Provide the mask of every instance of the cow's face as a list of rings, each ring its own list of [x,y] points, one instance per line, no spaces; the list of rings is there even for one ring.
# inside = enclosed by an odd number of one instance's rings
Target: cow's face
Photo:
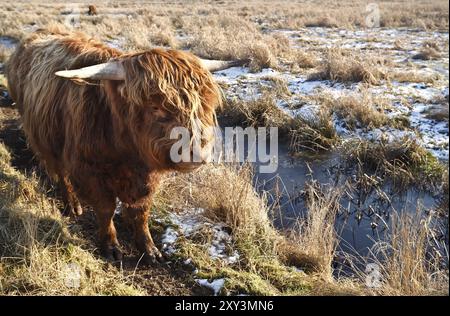
[[[183,110],[167,105],[164,96],[156,96],[145,105],[138,116],[133,117],[134,124],[131,128],[136,136],[136,141],[139,145],[142,151],[142,155],[148,159],[149,165],[157,166],[164,169],[173,169],[181,171],[190,171],[209,161],[211,157],[214,139],[214,128],[216,124],[216,119],[214,110],[218,103],[217,96],[208,92],[204,95],[205,99],[196,105],[197,111],[190,108]]]
[[[215,109],[220,103],[220,92],[210,73],[201,67],[196,58],[192,55],[176,51],[163,51],[155,50],[141,55],[132,63],[127,60],[123,62],[127,75],[125,81],[115,85],[123,104],[117,104],[118,108],[127,109],[127,114],[122,116],[128,123],[128,128],[140,152],[141,157],[147,161],[150,167],[183,171],[193,170],[209,160],[212,152],[216,122]]]

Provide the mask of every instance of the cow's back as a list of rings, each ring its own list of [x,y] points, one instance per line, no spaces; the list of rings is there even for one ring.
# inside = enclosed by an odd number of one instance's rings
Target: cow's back
[[[79,68],[104,62],[113,57],[120,56],[120,52],[80,34],[71,34],[58,31],[44,31],[36,32],[20,44],[8,61],[6,69],[6,74],[11,95],[17,106],[21,115],[24,132],[31,147],[45,165],[50,173],[55,173],[62,155],[66,137],[71,137],[70,133],[76,133],[72,124],[77,111],[89,106],[81,103],[95,100],[99,89],[94,86],[82,84],[76,84],[72,81],[55,76],[55,72],[59,70]],[[72,130],[67,126],[72,125]]]

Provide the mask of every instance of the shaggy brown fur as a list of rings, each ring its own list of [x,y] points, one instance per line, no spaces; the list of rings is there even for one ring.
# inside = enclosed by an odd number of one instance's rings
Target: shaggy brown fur
[[[216,124],[215,109],[220,103],[219,90],[210,73],[201,67],[199,61],[195,56],[181,51],[153,49],[145,52],[127,55],[81,34],[71,34],[58,30],[40,30],[24,41],[12,55],[8,63],[6,73],[11,95],[17,104],[22,118],[23,128],[30,145],[52,177],[59,179],[65,189],[65,199],[75,213],[82,213],[78,198],[92,206],[96,212],[102,249],[109,259],[120,259],[121,255],[112,219],[114,214],[116,198],[120,199],[125,205],[124,215],[133,218],[137,248],[151,260],[161,256],[152,241],[148,228],[149,202],[158,184],[162,172],[169,170],[190,171],[200,164],[188,163],[173,164],[169,156],[170,148],[175,141],[169,138],[171,129],[176,126],[186,127],[193,132],[193,122],[201,122],[202,129]],[[74,69],[106,62],[111,59],[121,60],[126,72],[125,81],[110,81],[76,82],[54,76],[57,70]]]
[[[89,5],[88,8],[88,15],[89,15],[93,16],[98,14],[97,11],[97,7],[94,5]]]

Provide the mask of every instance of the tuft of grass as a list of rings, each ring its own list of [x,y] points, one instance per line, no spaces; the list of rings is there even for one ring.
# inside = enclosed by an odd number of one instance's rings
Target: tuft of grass
[[[433,83],[441,79],[441,75],[436,73],[431,73],[418,71],[414,70],[409,70],[411,71],[395,71],[391,73],[390,72],[389,78],[391,81],[395,81],[403,83],[403,82],[420,83]]]
[[[429,60],[433,60],[438,59],[441,57],[439,45],[436,42],[428,40],[423,42],[421,50],[417,54],[412,57],[414,59]]]
[[[11,167],[10,161],[11,157],[4,145],[0,143],[0,279],[0,295],[140,295],[144,292],[130,283],[120,272],[113,268],[107,266],[101,261],[92,256],[92,249],[88,250],[83,249],[83,242],[68,231],[66,221],[60,214],[54,203],[48,199],[40,189],[36,179],[29,179]]]
[[[274,93],[270,92],[264,92],[260,98],[248,101],[244,101],[235,99],[228,100],[226,104],[218,114],[221,119],[221,121],[225,126],[260,127],[278,127],[280,136],[285,138],[289,134],[293,119],[276,104],[276,99]],[[275,85],[281,87],[279,92],[285,92],[285,89],[280,81],[275,81]]]
[[[262,76],[259,80],[269,82],[270,88],[265,87],[261,87],[261,91],[265,92],[264,98],[271,94],[277,97],[278,98],[282,98],[291,96],[291,93],[288,86],[288,82],[283,78],[278,76],[271,75],[267,76]]]
[[[374,294],[392,296],[403,295],[412,296],[435,295],[449,295],[449,281],[448,268],[444,268],[448,261],[448,250],[442,241],[435,240],[437,226],[432,214],[425,216],[420,212],[413,214],[393,212],[389,231],[385,239],[379,241],[372,247],[370,256],[364,260],[365,266],[369,263],[375,264],[378,270],[380,285],[371,290]],[[360,270],[359,274],[363,280],[367,280],[367,273]],[[436,245],[440,245],[438,250]]]
[[[330,150],[338,144],[340,140],[337,134],[333,124],[330,110],[324,107],[319,109],[313,118],[306,118],[299,116],[294,119],[293,126],[290,133],[290,152],[295,155],[300,155],[305,152],[317,152]]]
[[[365,173],[374,173],[378,175],[386,181],[391,181],[395,189],[402,190],[414,185],[429,191],[434,191],[445,181],[446,167],[429,152],[418,144],[415,140],[408,137],[405,137],[393,142],[385,142],[387,141],[375,142],[359,140],[347,142],[343,148],[348,165],[352,165],[359,164]]]
[[[230,60],[235,59],[251,59],[250,69],[255,72],[268,67],[277,67],[277,61],[273,53],[270,45],[265,41],[265,37],[259,33],[256,27],[250,23],[238,17],[227,14],[213,17],[208,17],[208,23],[205,24],[200,21],[193,21],[188,27],[192,37],[188,42],[187,47],[195,54],[204,58]]]
[[[310,20],[305,22],[305,27],[315,27],[334,28],[338,26],[337,20],[332,17],[328,15],[318,18],[314,19],[310,19]]]
[[[377,56],[365,57],[361,54],[354,52],[356,51],[345,50],[338,48],[332,48],[327,51],[318,72],[309,75],[307,80],[329,80],[346,83],[351,82],[362,82],[370,84],[378,84],[383,79],[387,78],[386,72],[383,68],[387,65],[387,61]]]
[[[251,101],[229,100],[222,110],[219,114],[220,120],[225,126],[258,127],[277,127],[280,139],[288,143],[292,154],[296,154],[300,155],[304,152],[316,152],[330,149],[339,143],[339,138],[334,128],[331,115],[331,111],[325,107],[314,114],[314,117],[305,118],[300,116],[296,117],[291,117],[277,105],[274,91],[266,92],[259,98]]]
[[[448,100],[442,100],[442,102],[440,102],[431,106],[430,108],[426,109],[426,117],[433,120],[440,121],[448,122],[449,120],[449,109]]]
[[[298,68],[303,69],[314,68],[318,66],[319,62],[316,56],[309,52],[307,52],[300,50],[295,50],[291,58],[292,63],[291,64],[291,71],[294,72],[298,71],[297,67]]]
[[[306,207],[307,211],[304,218],[297,220],[296,224],[289,234],[289,240],[296,245],[298,251],[313,259],[315,269],[321,272],[324,277],[332,280],[332,266],[337,246],[338,237],[334,226],[336,218],[340,205],[339,203],[342,195],[341,190],[324,190],[317,182],[311,181],[305,187]]]
[[[385,109],[389,107],[388,100],[375,96],[367,90],[353,93],[348,95],[340,96],[336,98],[321,96],[321,101],[322,105],[326,106],[340,119],[344,120],[348,128],[353,130],[357,128],[370,129],[381,127],[391,122],[385,113]]]

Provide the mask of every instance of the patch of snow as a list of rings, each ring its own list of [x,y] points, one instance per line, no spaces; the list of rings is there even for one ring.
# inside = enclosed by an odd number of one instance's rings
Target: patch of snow
[[[216,279],[210,282],[206,279],[196,279],[196,282],[200,285],[202,286],[210,289],[213,290],[215,296],[217,296],[219,294],[225,283],[225,279],[223,278],[219,279]]]
[[[213,237],[210,245],[208,249],[208,252],[211,258],[220,260],[227,264],[233,264],[239,260],[240,256],[237,250],[233,250],[230,255],[228,250],[232,249],[232,245],[233,241],[231,235],[226,231],[226,226],[221,223],[212,223],[203,216],[204,209],[200,208],[193,208],[189,209],[186,209],[179,213],[171,213],[169,219],[178,228],[167,227],[162,236],[163,251],[169,254],[176,252],[176,242],[180,236],[184,236],[188,238],[206,226],[211,229],[213,233]]]
[[[116,38],[114,39],[108,40],[104,43],[107,43],[105,44],[112,48],[122,50],[125,42],[125,39],[123,38]]]
[[[411,112],[410,119],[411,126],[418,130],[420,132],[421,138],[420,143],[429,150],[438,158],[448,160],[449,158],[449,129],[448,122],[439,122],[425,117],[424,112],[431,106],[423,104],[416,104]]]
[[[172,227],[168,227],[164,233],[162,237],[161,241],[163,245],[167,244],[171,244],[175,243],[179,235],[177,231],[175,231]]]

